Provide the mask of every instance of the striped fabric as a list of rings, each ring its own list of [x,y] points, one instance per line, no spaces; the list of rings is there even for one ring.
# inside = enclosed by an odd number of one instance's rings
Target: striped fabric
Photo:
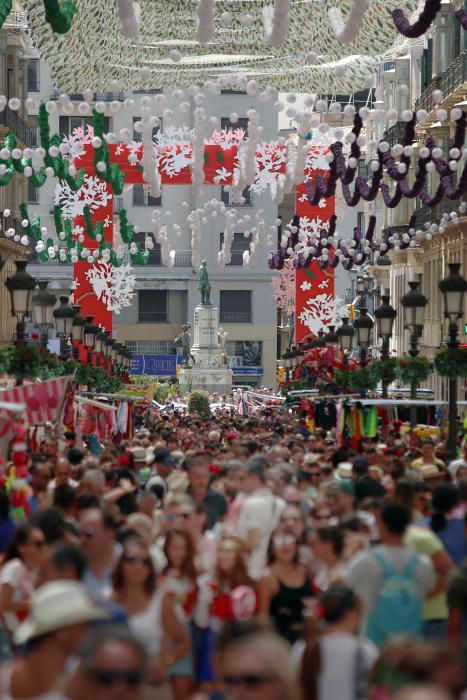
[[[38,383],[33,383],[0,391],[0,402],[5,402],[19,404],[24,404],[26,407],[26,420],[29,425],[35,425],[47,422],[53,423],[60,419],[63,408],[68,383],[72,380],[72,375],[48,380]]]

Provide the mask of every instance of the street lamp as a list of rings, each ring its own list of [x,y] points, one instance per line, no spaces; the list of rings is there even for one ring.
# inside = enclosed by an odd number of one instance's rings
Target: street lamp
[[[15,261],[16,269],[15,273],[6,279],[5,284],[10,294],[11,310],[12,316],[16,317],[16,336],[17,342],[24,342],[25,338],[25,321],[30,312],[31,300],[31,296],[36,284],[36,280],[26,271],[27,261],[21,260]]]
[[[381,359],[385,360],[389,359],[389,346],[393,331],[393,327],[397,312],[389,303],[390,298],[388,294],[383,294],[381,298],[382,302],[378,309],[375,310],[375,316],[378,334],[382,339],[382,344]],[[383,380],[382,385],[383,393],[382,391],[383,398],[387,398],[387,384]]]
[[[38,284],[39,290],[32,296],[32,308],[35,321],[35,325],[40,331],[40,343],[45,348],[47,347],[48,337],[48,330],[53,328],[53,310],[56,303],[56,297],[51,292],[47,290],[48,281],[40,281]]]
[[[367,349],[370,341],[370,337],[374,324],[373,319],[369,316],[366,307],[359,308],[359,316],[354,322],[354,327],[356,332],[357,342],[359,348],[360,358],[360,366],[365,368],[367,359]],[[366,393],[363,389],[361,393],[362,398],[365,398]]]
[[[330,325],[328,326],[329,332],[325,335],[324,339],[328,347],[333,347],[339,344],[339,338],[338,334],[335,330],[335,325]]]
[[[428,299],[419,291],[419,281],[412,281],[408,283],[410,289],[406,294],[401,297],[401,303],[404,309],[404,326],[410,333],[410,342],[409,355],[412,357],[417,357],[419,353],[418,341],[423,331],[423,326],[425,314],[425,309]],[[415,404],[410,407],[410,422],[412,430],[417,424],[417,408]],[[411,381],[411,400],[417,400],[417,381]]]
[[[355,331],[352,325],[349,324],[349,318],[344,318],[342,323],[340,327],[338,328],[337,333],[339,344],[340,349],[343,354],[344,360],[344,364],[347,364],[348,355],[352,349],[353,339]]]
[[[318,336],[315,341],[315,348],[322,348],[326,347],[325,335],[323,330],[319,330],[321,331],[318,331]]]
[[[368,310],[364,307],[359,309],[359,315],[354,322],[354,326],[356,333],[357,343],[360,349],[360,363],[363,367],[366,363],[366,351],[370,341],[370,337],[374,324],[373,319],[368,314]]]
[[[79,358],[79,345],[84,343],[84,336],[86,324],[86,320],[84,318],[80,313],[81,307],[79,306],[73,306],[75,313],[73,320],[72,327],[72,338],[75,342],[73,349],[73,355],[76,360],[80,359]]]
[[[87,349],[87,363],[91,365],[92,359],[92,351],[95,345],[96,337],[99,331],[99,328],[92,324],[94,316],[86,316],[86,324],[84,328],[84,344]]]
[[[304,347],[303,341],[298,344],[298,351],[297,349],[298,354],[298,358],[299,364],[302,364],[304,360],[305,356]]]
[[[53,314],[55,321],[56,334],[60,338],[61,344],[61,355],[65,356],[66,354],[64,350],[66,344],[72,335],[72,326],[75,313],[74,307],[69,302],[69,297],[65,296],[59,296],[60,306],[54,310]]]
[[[444,317],[449,319],[449,339],[447,344],[448,348],[454,349],[458,348],[458,331],[457,320],[463,317],[464,297],[467,287],[467,282],[462,276],[459,271],[461,266],[459,263],[448,263],[449,272],[448,276],[440,281],[438,286],[444,297]],[[447,450],[449,458],[454,460],[456,456],[457,436],[457,377],[449,378],[449,410],[448,417],[449,431],[447,445]]]

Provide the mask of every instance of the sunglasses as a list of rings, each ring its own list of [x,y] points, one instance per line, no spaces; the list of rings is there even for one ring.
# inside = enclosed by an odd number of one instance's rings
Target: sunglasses
[[[99,684],[110,687],[118,683],[124,683],[128,686],[134,687],[142,683],[143,677],[142,672],[135,670],[118,671],[111,669],[92,669],[88,675],[95,679]]]
[[[87,528],[85,529],[80,531],[80,535],[85,538],[90,539],[95,535],[95,530],[91,528]]]
[[[178,517],[180,517],[185,520],[189,519],[193,514],[193,512],[183,512],[179,513]]]
[[[331,516],[331,514],[318,514],[311,516],[316,520],[326,520],[330,518]]]
[[[273,681],[274,677],[266,674],[262,675],[258,674],[246,674],[242,675],[227,675],[223,677],[224,684],[230,687],[236,687],[257,688]]]
[[[274,537],[273,542],[274,546],[278,547],[282,547],[289,546],[297,543],[295,537],[286,535],[283,536],[281,535],[278,536]]]
[[[125,562],[132,563],[136,563],[147,566],[151,564],[151,559],[148,557],[140,557],[135,555],[127,554],[123,554],[122,557]]]
[[[40,549],[41,548],[45,547],[46,543],[45,539],[35,540],[34,539],[30,541],[30,544]]]

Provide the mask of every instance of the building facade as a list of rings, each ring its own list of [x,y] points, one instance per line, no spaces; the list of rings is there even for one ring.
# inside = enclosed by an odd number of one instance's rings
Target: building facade
[[[456,19],[451,5],[444,2],[430,30],[424,37],[409,42],[403,50],[395,50],[394,55],[383,65],[381,77],[384,87],[386,109],[395,108],[400,115],[403,110],[411,109],[417,112],[416,137],[413,144],[415,160],[427,137],[433,137],[443,152],[443,157],[448,160],[454,134],[454,128],[450,119],[440,119],[442,109],[448,112],[455,106],[465,110],[467,103],[467,46],[465,34]],[[440,234],[436,229],[443,214],[458,211],[461,201],[444,199],[434,208],[425,207],[418,198],[414,200],[405,199],[394,209],[384,209],[383,235],[388,236],[396,232],[401,236],[408,231],[410,218],[415,229],[424,233],[424,239],[419,241],[415,247],[391,252],[389,273],[391,300],[394,307],[399,311],[401,298],[408,290],[408,281],[418,280],[422,291],[428,299],[424,328],[420,341],[420,351],[431,360],[447,339],[447,326],[443,315],[441,294],[437,284],[447,273],[447,265],[451,262],[460,262],[462,275],[467,276],[467,252],[466,245],[467,217],[461,213],[455,223],[451,220]],[[394,327],[393,349],[399,356],[408,350],[409,337],[400,312]],[[447,381],[434,372],[426,384],[434,389],[435,397],[443,400],[447,398]],[[404,123],[398,120],[383,135],[391,146],[403,141]],[[440,176],[435,173],[429,175],[427,189],[431,195],[435,192]],[[464,330],[467,319],[459,321],[459,339],[461,343],[467,342]],[[463,155],[457,172],[453,172],[451,179],[455,186],[466,160]],[[458,399],[465,400],[467,396],[465,381],[460,381]],[[440,90],[440,102],[437,98],[436,90]]]
[[[176,352],[173,341],[179,334],[183,323],[192,322],[194,309],[200,299],[197,287],[197,271],[192,266],[191,233],[187,218],[191,211],[202,208],[215,197],[230,207],[229,193],[220,185],[205,185],[203,197],[194,198],[191,185],[162,186],[161,198],[151,198],[142,185],[126,187],[122,197],[114,198],[114,215],[123,207],[127,210],[129,221],[137,227],[137,239],[142,248],[147,237],[151,237],[153,211],[159,212],[162,226],[166,227],[171,246],[175,251],[174,266],[163,265],[160,246],[155,242],[147,265],[135,267],[136,295],[131,306],[114,315],[114,335],[121,342],[125,342],[135,356],[155,356],[161,360],[157,366],[164,366],[163,358],[170,359]],[[225,222],[224,216],[212,216],[207,212],[202,216],[201,259],[207,260],[212,289],[212,302],[219,307],[220,324],[227,333],[227,350],[237,383],[273,386],[275,382],[277,335],[276,310],[270,283],[271,274],[267,266],[266,249],[259,251],[251,267],[243,267],[243,252],[249,249],[249,232],[259,216],[264,216],[265,230],[276,223],[277,210],[268,192],[260,194],[245,193],[245,203],[237,208],[238,226],[234,238],[231,263],[221,268],[217,258],[223,242]],[[172,109],[175,115],[169,124],[162,122],[164,132],[170,126],[183,132],[192,128],[194,101],[182,122],[179,110],[174,109],[172,90],[146,93],[104,94],[97,97],[105,103],[106,130],[119,134],[122,129],[128,129],[130,140],[142,140],[133,125],[140,120],[140,99],[147,95],[161,107],[161,112]],[[220,95],[206,95],[204,106],[208,115],[218,117],[219,127],[247,128],[247,111],[252,108],[258,111],[265,141],[273,140],[277,134],[277,115],[270,105],[246,94],[224,93]],[[54,290],[69,292],[72,281],[72,268],[57,263],[35,264],[32,257],[30,271],[39,279],[49,279]],[[53,229],[51,210],[55,183],[51,182],[39,190],[29,189],[29,210],[31,215],[38,214],[44,225]],[[34,70],[37,89],[29,92],[38,102],[58,99],[46,62],[37,60]],[[57,100],[58,110],[50,116],[51,131],[70,135],[78,126],[84,129],[92,120],[79,116],[76,109],[72,116],[63,114]],[[117,113],[111,111],[111,100],[134,99],[133,105]],[[239,114],[234,126],[230,122],[231,113]],[[81,96],[71,96],[75,105]]]

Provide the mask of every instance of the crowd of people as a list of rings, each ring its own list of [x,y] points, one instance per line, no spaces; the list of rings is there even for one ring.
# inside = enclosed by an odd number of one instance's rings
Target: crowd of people
[[[56,437],[52,430],[27,454],[29,483],[26,519],[15,519],[13,497],[7,486],[0,493],[0,697],[4,700],[170,699],[179,700],[462,700],[467,699],[467,440],[459,443],[459,458],[447,460],[444,442],[418,436],[416,431],[402,435],[398,424],[370,439],[362,439],[357,451],[336,442],[333,432],[315,428],[299,415],[218,416],[208,419],[173,412],[160,416],[156,412],[134,438],[118,445],[78,439],[72,431]]]

